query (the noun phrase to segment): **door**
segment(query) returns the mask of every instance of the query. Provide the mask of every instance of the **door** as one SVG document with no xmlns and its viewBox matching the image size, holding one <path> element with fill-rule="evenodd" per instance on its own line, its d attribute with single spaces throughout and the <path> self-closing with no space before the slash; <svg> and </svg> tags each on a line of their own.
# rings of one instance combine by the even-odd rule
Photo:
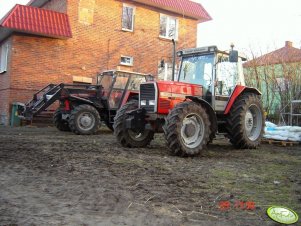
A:
<svg viewBox="0 0 301 226">
<path fill-rule="evenodd" d="M 226 61 L 222 61 L 218 63 L 217 64 L 216 70 L 217 69 L 216 73 L 215 88 L 215 98 L 214 109 L 217 111 L 224 111 L 226 107 L 229 98 L 231 94 L 235 87 L 236 82 L 235 82 L 238 78 L 238 72 L 237 63 L 234 63 Z"/>
<path fill-rule="evenodd" d="M 116 75 L 114 75 L 114 83 L 113 88 L 111 92 L 109 97 L 109 101 L 110 109 L 118 109 L 121 103 L 127 84 L 129 77 L 129 75 L 125 73 L 119 73 Z"/>
</svg>

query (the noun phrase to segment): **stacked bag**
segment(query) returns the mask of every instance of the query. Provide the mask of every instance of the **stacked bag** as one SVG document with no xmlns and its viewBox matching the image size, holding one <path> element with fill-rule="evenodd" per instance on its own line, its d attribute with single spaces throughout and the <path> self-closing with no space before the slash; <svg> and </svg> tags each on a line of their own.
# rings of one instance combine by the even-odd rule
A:
<svg viewBox="0 0 301 226">
<path fill-rule="evenodd" d="M 278 126 L 273 123 L 266 121 L 265 124 L 265 129 L 264 138 L 277 140 L 288 141 L 292 141 L 301 142 L 301 127 L 295 126 Z"/>
</svg>

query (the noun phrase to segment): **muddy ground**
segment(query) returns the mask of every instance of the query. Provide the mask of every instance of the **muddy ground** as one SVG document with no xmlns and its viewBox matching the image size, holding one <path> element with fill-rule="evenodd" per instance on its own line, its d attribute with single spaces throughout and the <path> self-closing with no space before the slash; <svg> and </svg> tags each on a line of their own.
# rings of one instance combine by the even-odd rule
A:
<svg viewBox="0 0 301 226">
<path fill-rule="evenodd" d="M 169 156 L 163 137 L 159 134 L 147 149 L 125 149 L 116 144 L 114 136 L 108 129 L 102 129 L 97 136 L 81 136 L 66 132 L 60 132 L 53 128 L 35 128 L 31 127 L 11 128 L 0 127 L 0 225 L 202 225 L 206 226 L 215 225 L 231 226 L 238 225 L 279 225 L 266 217 L 266 209 L 271 205 L 283 205 L 291 208 L 301 215 L 301 146 L 283 147 L 266 144 L 255 150 L 236 150 L 224 139 L 215 140 L 201 157 L 183 158 Z"/>
</svg>

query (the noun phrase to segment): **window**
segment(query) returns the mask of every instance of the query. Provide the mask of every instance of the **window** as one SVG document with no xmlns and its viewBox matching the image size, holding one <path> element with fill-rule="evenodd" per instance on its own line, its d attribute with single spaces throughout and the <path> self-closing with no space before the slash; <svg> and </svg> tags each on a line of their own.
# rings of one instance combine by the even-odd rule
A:
<svg viewBox="0 0 301 226">
<path fill-rule="evenodd" d="M 173 39 L 177 40 L 178 36 L 178 21 L 176 18 L 167 16 L 167 15 L 160 14 L 160 37 L 166 38 L 169 39 Z"/>
<path fill-rule="evenodd" d="M 121 59 L 120 64 L 122 65 L 133 66 L 133 57 L 127 56 L 121 56 Z"/>
<path fill-rule="evenodd" d="M 238 72 L 238 67 L 237 69 L 238 64 L 232 62 L 222 61 L 217 64 L 216 86 L 215 89 L 216 94 L 219 95 L 229 96 L 232 92 L 234 89 L 236 85 L 236 81 L 240 80 L 239 79 Z"/>
<path fill-rule="evenodd" d="M 141 83 L 146 82 L 146 78 L 144 76 L 136 75 L 132 75 L 131 78 L 128 88 L 128 90 L 134 90 L 139 91 L 140 85 Z"/>
<path fill-rule="evenodd" d="M 184 57 L 182 60 L 182 64 L 179 77 L 180 75 L 179 81 L 182 82 L 201 85 L 206 89 L 211 89 L 212 83 L 212 77 L 214 62 L 214 56 L 215 55 L 211 54 L 210 55 L 194 56 L 188 57 Z"/>
<path fill-rule="evenodd" d="M 116 89 L 125 89 L 126 86 L 129 78 L 130 77 L 126 74 L 119 74 L 116 78 L 113 88 Z"/>
<path fill-rule="evenodd" d="M 122 20 L 122 30 L 129 31 L 133 31 L 134 29 L 134 18 L 135 8 L 131 6 L 125 4 L 123 5 Z"/>
<path fill-rule="evenodd" d="M 3 73 L 7 71 L 7 67 L 8 53 L 8 44 L 3 44 L 0 48 L 0 73 Z"/>
<path fill-rule="evenodd" d="M 78 14 L 79 22 L 85 25 L 92 25 L 94 21 L 95 4 L 95 0 L 81 0 L 79 1 Z"/>
<path fill-rule="evenodd" d="M 111 108 L 119 108 L 120 103 L 121 105 L 122 96 L 126 87 L 129 77 L 127 74 L 119 74 L 116 78 L 113 88 L 110 95 L 109 102 Z"/>
</svg>

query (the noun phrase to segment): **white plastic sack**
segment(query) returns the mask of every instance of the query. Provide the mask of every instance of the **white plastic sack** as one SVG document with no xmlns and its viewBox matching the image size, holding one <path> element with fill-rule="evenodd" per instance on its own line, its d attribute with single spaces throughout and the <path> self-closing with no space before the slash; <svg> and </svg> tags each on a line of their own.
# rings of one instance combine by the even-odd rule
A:
<svg viewBox="0 0 301 226">
<path fill-rule="evenodd" d="M 291 132 L 300 132 L 301 134 L 301 127 L 296 126 L 292 126 L 289 130 Z"/>
<path fill-rule="evenodd" d="M 271 139 L 279 140 L 283 141 L 287 141 L 288 139 L 288 137 L 286 137 L 278 135 L 273 135 Z"/>
<path fill-rule="evenodd" d="M 267 127 L 273 128 L 277 127 L 277 125 L 271 122 L 267 121 L 265 123 L 266 128 Z"/>
<path fill-rule="evenodd" d="M 266 126 L 264 130 L 264 138 L 277 140 L 286 141 L 296 141 L 301 142 L 301 127 L 293 126 L 277 126 L 273 123 L 266 121 L 265 124 Z"/>
<path fill-rule="evenodd" d="M 291 126 L 278 126 L 280 127 L 275 127 L 275 130 L 279 130 L 288 131 L 293 127 Z"/>
<path fill-rule="evenodd" d="M 287 137 L 289 136 L 289 132 L 287 131 L 282 130 L 278 130 L 270 131 L 268 130 L 264 133 L 269 135 L 276 136 L 276 135 L 279 136 Z"/>
</svg>

